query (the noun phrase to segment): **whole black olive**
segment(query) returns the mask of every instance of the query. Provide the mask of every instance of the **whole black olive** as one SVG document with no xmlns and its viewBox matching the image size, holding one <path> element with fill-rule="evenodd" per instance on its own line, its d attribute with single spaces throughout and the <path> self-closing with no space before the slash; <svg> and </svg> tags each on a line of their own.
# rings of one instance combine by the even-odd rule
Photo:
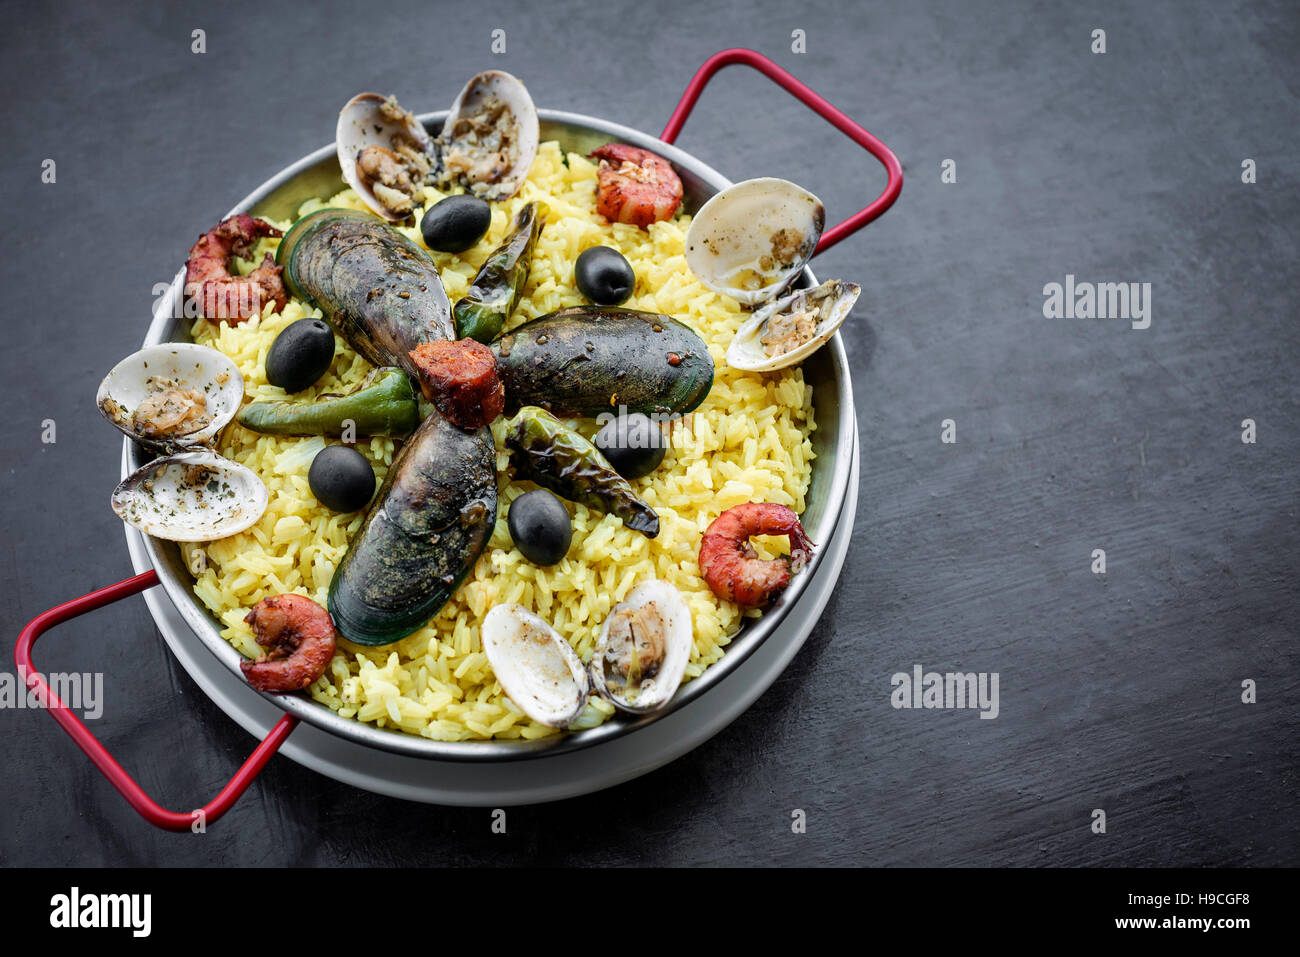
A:
<svg viewBox="0 0 1300 957">
<path fill-rule="evenodd" d="M 580 291 L 592 304 L 613 306 L 625 302 L 635 290 L 636 276 L 630 263 L 615 249 L 605 246 L 595 246 L 583 251 L 578 257 L 575 264 L 575 280 Z"/>
<path fill-rule="evenodd" d="M 294 394 L 306 389 L 322 377 L 331 365 L 335 352 L 335 340 L 333 331 L 329 325 L 320 319 L 299 319 L 286 327 L 276 338 L 268 351 L 265 363 L 265 373 L 268 382 Z"/>
<path fill-rule="evenodd" d="M 354 512 L 367 505 L 374 493 L 376 481 L 373 469 L 367 458 L 355 449 L 345 445 L 333 445 L 325 448 L 315 456 L 309 469 L 308 479 L 311 490 L 320 503 L 337 512 Z"/>
<path fill-rule="evenodd" d="M 461 194 L 445 198 L 426 211 L 421 221 L 421 231 L 425 244 L 432 250 L 450 253 L 460 253 L 473 247 L 487 232 L 491 223 L 491 209 L 487 200 L 468 194 Z"/>
<path fill-rule="evenodd" d="M 660 426 L 642 413 L 631 413 L 617 416 L 606 423 L 595 436 L 594 443 L 618 473 L 627 479 L 635 479 L 648 474 L 657 468 L 665 456 L 667 441 Z"/>
<path fill-rule="evenodd" d="M 536 489 L 519 496 L 510 507 L 507 518 L 508 529 L 516 546 L 523 555 L 537 565 L 549 566 L 558 563 L 567 553 L 572 537 L 572 526 L 568 512 L 558 498 L 547 489 Z"/>
</svg>

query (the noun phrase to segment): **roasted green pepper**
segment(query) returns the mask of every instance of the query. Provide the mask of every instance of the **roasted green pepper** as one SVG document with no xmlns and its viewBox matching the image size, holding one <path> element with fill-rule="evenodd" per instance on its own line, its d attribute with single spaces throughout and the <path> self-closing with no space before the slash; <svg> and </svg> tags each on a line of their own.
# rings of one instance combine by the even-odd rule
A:
<svg viewBox="0 0 1300 957">
<path fill-rule="evenodd" d="M 455 304 L 453 315 L 458 339 L 471 338 L 488 345 L 498 334 L 521 298 L 530 273 L 534 247 L 545 222 L 535 203 L 529 202 L 518 212 L 508 239 L 490 254 L 478 272 L 467 294 Z"/>
<path fill-rule="evenodd" d="M 414 431 L 421 421 L 418 401 L 410 379 L 402 369 L 389 367 L 374 370 L 355 391 L 350 394 L 311 401 L 295 400 L 250 403 L 239 412 L 238 421 L 244 427 L 259 433 L 302 436 L 341 436 L 346 421 L 351 421 L 357 435 L 403 437 Z"/>
<path fill-rule="evenodd" d="M 531 405 L 522 409 L 511 423 L 506 434 L 505 443 L 511 450 L 511 461 L 522 476 L 564 498 L 619 517 L 628 527 L 654 538 L 659 532 L 659 518 L 652 508 L 637 497 L 629 483 L 613 469 L 603 455 L 592 443 L 541 408 Z"/>
</svg>

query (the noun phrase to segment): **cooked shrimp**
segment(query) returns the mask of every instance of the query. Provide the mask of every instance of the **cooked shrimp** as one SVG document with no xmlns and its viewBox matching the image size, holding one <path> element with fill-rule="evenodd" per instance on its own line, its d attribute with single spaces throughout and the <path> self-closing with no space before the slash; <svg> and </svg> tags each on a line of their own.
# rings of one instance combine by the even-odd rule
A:
<svg viewBox="0 0 1300 957">
<path fill-rule="evenodd" d="M 189 253 L 186 265 L 185 295 L 199 303 L 202 315 L 212 321 L 226 320 L 232 325 L 259 314 L 265 302 L 274 302 L 278 311 L 287 304 L 287 295 L 281 277 L 282 267 L 275 264 L 270 252 L 249 276 L 234 276 L 230 271 L 232 257 L 246 258 L 258 238 L 282 236 L 282 232 L 263 220 L 241 213 L 227 219 L 200 237 Z"/>
<path fill-rule="evenodd" d="M 789 585 L 792 575 L 800 571 L 811 557 L 813 544 L 807 537 L 794 511 L 784 505 L 769 503 L 746 503 L 727 509 L 708 527 L 703 537 L 699 554 L 699 566 L 706 582 L 718 597 L 748 607 L 765 607 L 774 602 Z M 792 553 L 770 561 L 759 559 L 747 539 L 756 535 L 787 535 Z"/>
<path fill-rule="evenodd" d="M 311 599 L 295 594 L 285 594 L 262 599 L 245 618 L 259 645 L 269 650 L 255 661 L 241 661 L 241 669 L 252 688 L 267 692 L 287 692 L 305 689 L 323 674 L 334 654 L 336 643 L 336 632 L 328 612 Z"/>
<path fill-rule="evenodd" d="M 597 211 L 610 222 L 620 222 L 646 228 L 652 223 L 669 219 L 680 205 L 683 195 L 682 182 L 667 160 L 649 151 L 623 144 L 609 143 L 590 154 L 591 158 L 599 160 L 597 198 Z"/>
</svg>

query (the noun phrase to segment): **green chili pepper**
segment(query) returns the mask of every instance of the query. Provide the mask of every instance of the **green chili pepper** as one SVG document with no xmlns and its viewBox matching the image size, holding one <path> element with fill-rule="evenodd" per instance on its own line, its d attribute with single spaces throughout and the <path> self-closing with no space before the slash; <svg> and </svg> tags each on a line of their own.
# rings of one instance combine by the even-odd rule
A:
<svg viewBox="0 0 1300 957">
<path fill-rule="evenodd" d="M 489 255 L 478 272 L 467 294 L 456 303 L 453 312 L 457 338 L 471 338 L 486 344 L 498 335 L 521 298 L 530 273 L 534 247 L 545 222 L 535 203 L 529 202 L 516 215 L 511 233 L 507 240 Z"/>
<path fill-rule="evenodd" d="M 238 421 L 244 427 L 259 433 L 304 436 L 316 435 L 341 436 L 346 421 L 351 420 L 357 435 L 403 437 L 414 431 L 421 421 L 418 401 L 410 379 L 402 369 L 388 367 L 374 370 L 353 393 L 312 401 L 292 400 L 250 403 L 239 412 Z"/>
<path fill-rule="evenodd" d="M 527 406 L 511 421 L 504 442 L 512 450 L 511 461 L 523 476 L 564 498 L 619 517 L 626 526 L 653 538 L 659 533 L 659 518 L 653 509 L 637 497 L 629 483 L 613 469 L 607 460 L 593 444 L 540 407 Z"/>
</svg>

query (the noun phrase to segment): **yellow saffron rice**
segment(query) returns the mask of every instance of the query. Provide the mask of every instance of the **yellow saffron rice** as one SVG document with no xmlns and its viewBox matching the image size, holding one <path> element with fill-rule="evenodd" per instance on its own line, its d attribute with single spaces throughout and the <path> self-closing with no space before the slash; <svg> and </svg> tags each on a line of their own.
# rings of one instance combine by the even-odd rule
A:
<svg viewBox="0 0 1300 957">
<path fill-rule="evenodd" d="M 694 278 L 682 255 L 689 216 L 654 224 L 647 230 L 607 222 L 595 212 L 596 169 L 592 161 L 544 142 L 520 194 L 493 207 L 490 234 L 461 256 L 431 252 L 452 303 L 465 294 L 483 260 L 505 237 L 516 211 L 529 200 L 542 202 L 547 214 L 527 288 L 509 327 L 561 308 L 585 304 L 574 282 L 574 263 L 583 249 L 602 244 L 617 248 L 634 267 L 638 285 L 626 307 L 668 313 L 695 329 L 707 343 L 717 370 L 711 392 L 701 407 L 671 428 L 671 445 L 660 468 L 631 484 L 661 518 L 661 533 L 653 540 L 624 527 L 618 519 L 569 502 L 574 537 L 568 555 L 556 567 L 536 567 L 514 548 L 505 522 L 511 500 L 536 486 L 506 479 L 505 417 L 493 423 L 500 473 L 500 505 L 494 533 L 471 575 L 435 618 L 404 640 L 371 648 L 342 641 L 328 669 L 310 688 L 311 697 L 345 717 L 438 740 L 534 738 L 560 733 L 530 721 L 502 691 L 482 650 L 478 627 L 495 603 L 517 602 L 549 621 L 586 662 L 606 615 L 636 584 L 658 577 L 679 588 L 693 612 L 694 646 L 686 681 L 720 659 L 744 619 L 740 608 L 715 597 L 701 577 L 696 558 L 702 533 L 724 509 L 746 502 L 781 502 L 802 513 L 812 470 L 813 393 L 797 367 L 770 374 L 743 373 L 725 366 L 724 351 L 746 315 L 734 300 L 711 292 Z M 186 546 L 188 566 L 200 569 L 194 591 L 223 624 L 223 637 L 249 658 L 260 650 L 243 618 L 264 597 L 295 591 L 324 605 L 331 578 L 365 513 L 337 514 L 317 503 L 307 483 L 309 465 L 326 440 L 261 435 L 232 424 L 223 435 L 221 453 L 251 468 L 269 488 L 269 507 L 249 531 L 201 546 Z M 193 340 L 220 350 L 239 364 L 249 401 L 283 399 L 283 391 L 266 383 L 264 360 L 276 335 L 294 320 L 322 314 L 292 299 L 284 310 L 232 326 L 195 320 Z M 300 398 L 352 391 L 372 368 L 339 337 L 330 371 Z M 381 483 L 396 451 L 394 439 L 357 438 Z M 593 695 L 574 728 L 598 726 L 615 712 L 609 703 Z M 350 189 L 325 202 L 309 201 L 300 214 L 326 205 L 364 208 Z M 784 539 L 756 539 L 759 557 L 772 558 L 786 549 Z M 598 429 L 595 420 L 572 421 L 589 438 Z M 277 240 L 263 240 L 252 258 L 275 249 Z M 402 232 L 424 249 L 418 225 Z M 430 189 L 428 206 L 442 196 Z"/>
</svg>

